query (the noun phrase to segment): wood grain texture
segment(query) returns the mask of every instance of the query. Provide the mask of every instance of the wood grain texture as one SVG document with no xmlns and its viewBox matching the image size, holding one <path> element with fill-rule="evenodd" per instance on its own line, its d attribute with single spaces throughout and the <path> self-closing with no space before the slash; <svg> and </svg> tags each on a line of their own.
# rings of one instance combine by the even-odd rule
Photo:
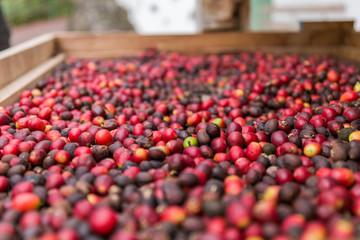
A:
<svg viewBox="0 0 360 240">
<path fill-rule="evenodd" d="M 346 21 L 344 22 L 303 22 L 301 32 L 223 32 L 207 33 L 191 35 L 138 35 L 134 33 L 121 33 L 117 32 L 109 33 L 103 33 L 61 32 L 56 34 L 56 43 L 59 50 L 67 54 L 85 58 L 100 57 L 114 57 L 126 55 L 133 55 L 148 47 L 155 47 L 162 51 L 176 51 L 184 53 L 216 53 L 226 51 L 235 51 L 258 48 L 259 50 L 264 47 L 322 47 L 339 46 L 343 44 L 345 37 L 353 28 L 353 21 Z"/>
<path fill-rule="evenodd" d="M 60 63 L 65 60 L 65 54 L 58 54 L 58 55 L 47 60 L 38 66 L 34 68 L 25 74 L 0 89 L 0 106 L 6 106 L 12 104 L 17 101 L 18 101 L 22 91 L 30 87 L 34 87 L 37 81 L 44 77 L 48 74 Z"/>
<path fill-rule="evenodd" d="M 0 88 L 11 82 L 33 68 L 45 61 L 54 54 L 55 50 L 55 39 L 53 34 L 46 34 L 31 40 L 5 50 L 0 53 Z"/>
<path fill-rule="evenodd" d="M 320 55 L 337 56 L 337 52 L 339 48 L 337 46 L 327 47 L 313 47 L 291 46 L 287 46 L 283 47 L 279 46 L 248 46 L 244 47 L 236 47 L 238 48 L 230 47 L 206 48 L 198 49 L 191 51 L 184 51 L 178 50 L 186 54 L 208 54 L 229 53 L 245 51 L 245 52 L 260 51 L 277 54 L 291 54 L 296 53 L 302 55 Z M 111 50 L 91 51 L 93 52 L 85 51 L 74 51 L 66 52 L 67 56 L 75 56 L 79 58 L 89 59 L 112 58 L 117 58 L 123 56 L 127 56 L 136 55 L 139 51 L 127 50 L 120 50 Z"/>
<path fill-rule="evenodd" d="M 335 46 L 340 44 L 342 38 L 340 31 L 328 32 L 318 31 L 320 32 L 306 32 L 302 33 L 290 32 L 286 33 L 280 32 L 276 33 L 270 32 L 266 33 L 262 32 L 235 32 L 209 33 L 193 35 L 167 36 L 141 36 L 136 34 L 126 33 L 122 34 L 110 33 L 99 34 L 83 33 L 78 33 L 58 34 L 56 40 L 60 51 L 70 54 L 74 54 L 87 52 L 95 54 L 98 52 L 114 52 L 114 55 L 119 54 L 132 54 L 137 53 L 147 47 L 155 47 L 163 51 L 177 51 L 185 53 L 200 53 L 209 51 L 214 52 L 218 52 L 227 49 L 237 50 L 249 47 L 278 46 L 288 47 L 303 46 Z"/>
<path fill-rule="evenodd" d="M 359 47 L 349 46 L 342 46 L 341 48 L 340 46 L 338 53 L 337 51 L 337 55 L 338 57 L 350 60 L 360 63 L 360 49 Z"/>
<path fill-rule="evenodd" d="M 346 38 L 344 43 L 349 46 L 356 47 L 360 48 L 360 32 L 352 32 L 348 34 L 347 33 Z"/>
<path fill-rule="evenodd" d="M 321 30 L 327 29 L 330 30 L 352 31 L 353 31 L 354 27 L 354 21 L 330 21 L 326 22 L 318 21 L 307 21 L 301 23 L 301 31 L 307 32 L 311 32 Z"/>
<path fill-rule="evenodd" d="M 239 11 L 239 15 L 240 15 L 238 20 L 240 21 L 240 28 L 242 31 L 247 30 L 249 30 L 250 24 L 250 0 L 241 0 L 240 2 Z"/>
</svg>

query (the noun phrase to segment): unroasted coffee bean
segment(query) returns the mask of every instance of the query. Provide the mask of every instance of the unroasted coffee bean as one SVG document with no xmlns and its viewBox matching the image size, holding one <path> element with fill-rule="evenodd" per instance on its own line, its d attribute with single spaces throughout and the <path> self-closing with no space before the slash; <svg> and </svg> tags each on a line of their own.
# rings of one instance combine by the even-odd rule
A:
<svg viewBox="0 0 360 240">
<path fill-rule="evenodd" d="M 270 135 L 274 132 L 278 130 L 278 120 L 276 119 L 271 119 L 267 121 L 265 125 L 264 131 L 268 134 Z"/>
<path fill-rule="evenodd" d="M 261 180 L 261 176 L 262 177 L 260 172 L 254 169 L 250 169 L 246 175 L 245 177 L 246 181 L 250 184 L 255 184 Z"/>
<path fill-rule="evenodd" d="M 288 182 L 281 187 L 279 194 L 279 201 L 287 203 L 290 203 L 299 195 L 300 191 L 300 187 L 297 183 L 289 182 Z"/>
<path fill-rule="evenodd" d="M 178 205 L 182 203 L 185 199 L 185 194 L 184 192 L 177 183 L 170 181 L 166 181 L 163 186 L 164 196 L 168 203 L 172 205 Z"/>
<path fill-rule="evenodd" d="M 211 199 L 213 200 L 207 200 L 203 202 L 203 209 L 202 207 L 204 214 L 205 214 L 210 217 L 222 216 L 224 213 L 224 206 L 220 201 L 216 199 Z"/>
<path fill-rule="evenodd" d="M 331 156 L 334 160 L 335 161 L 343 161 L 347 160 L 348 154 L 346 149 L 340 146 L 337 146 L 332 149 L 331 150 Z"/>
<path fill-rule="evenodd" d="M 191 173 L 188 173 L 184 172 L 186 173 L 181 173 L 179 177 L 179 183 L 183 186 L 192 187 L 197 185 L 199 181 L 197 176 Z"/>
<path fill-rule="evenodd" d="M 283 159 L 284 167 L 288 169 L 293 171 L 294 170 L 302 165 L 302 163 L 301 159 L 298 155 L 292 154 L 285 154 Z"/>
</svg>

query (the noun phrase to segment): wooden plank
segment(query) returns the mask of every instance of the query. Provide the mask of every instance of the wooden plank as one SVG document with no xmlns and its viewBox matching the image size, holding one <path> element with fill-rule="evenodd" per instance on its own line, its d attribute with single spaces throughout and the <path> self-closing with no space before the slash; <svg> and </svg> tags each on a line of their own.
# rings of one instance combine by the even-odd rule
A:
<svg viewBox="0 0 360 240">
<path fill-rule="evenodd" d="M 242 0 L 241 2 L 240 0 L 239 13 L 239 19 L 238 19 L 240 22 L 240 30 L 244 31 L 249 30 L 250 26 L 250 0 Z"/>
<path fill-rule="evenodd" d="M 12 104 L 19 100 L 22 91 L 30 87 L 35 86 L 38 80 L 39 80 L 43 77 L 49 73 L 59 64 L 65 59 L 65 54 L 61 53 L 47 60 L 43 63 L 36 67 L 31 70 L 14 81 L 13 81 L 7 85 L 0 89 L 0 106 L 6 106 Z"/>
<path fill-rule="evenodd" d="M 338 56 L 342 58 L 352 60 L 358 62 L 360 62 L 360 49 L 359 47 L 347 46 L 343 46 L 339 48 L 339 51 L 337 55 Z"/>
<path fill-rule="evenodd" d="M 54 34 L 46 34 L 23 43 L 5 50 L 0 53 L 0 88 L 4 86 L 19 77 L 39 64 L 45 61 L 54 54 L 55 50 L 55 41 Z"/>
<path fill-rule="evenodd" d="M 352 32 L 348 34 L 347 35 L 345 41 L 345 43 L 346 45 L 360 48 L 360 32 Z"/>
<path fill-rule="evenodd" d="M 318 47 L 288 46 L 283 47 L 281 46 L 242 46 L 236 48 L 232 47 L 218 47 L 216 48 L 208 47 L 190 51 L 182 51 L 183 53 L 188 54 L 209 54 L 226 53 L 246 51 L 261 51 L 278 54 L 291 54 L 296 53 L 302 55 L 314 55 L 318 54 L 323 55 L 336 56 L 337 50 L 338 52 L 338 47 L 330 46 L 332 47 Z M 119 49 L 119 50 L 84 51 L 75 51 L 77 50 L 67 52 L 67 56 L 75 56 L 79 58 L 89 59 L 110 58 L 115 58 L 123 56 L 130 56 L 138 54 L 138 50 L 123 50 Z"/>
<path fill-rule="evenodd" d="M 321 21 L 306 21 L 301 23 L 301 31 L 306 32 L 310 32 L 322 30 L 326 29 L 329 30 L 353 31 L 354 27 L 354 21 L 329 21 L 325 22 Z"/>
<path fill-rule="evenodd" d="M 282 42 L 284 37 L 283 34 L 260 33 L 249 33 L 227 32 L 221 33 L 211 33 L 191 35 L 138 35 L 134 33 L 104 33 L 100 34 L 90 33 L 59 33 L 56 38 L 59 49 L 66 52 L 67 51 L 75 50 L 79 51 L 116 50 L 126 50 L 126 51 L 143 49 L 150 46 L 154 46 L 162 49 L 161 50 L 181 49 L 182 48 L 186 51 L 187 48 L 197 48 L 207 46 L 223 46 L 243 44 L 248 45 L 273 45 Z M 264 36 L 268 39 L 265 41 L 260 41 Z"/>
<path fill-rule="evenodd" d="M 97 57 L 113 57 L 125 55 L 133 55 L 148 47 L 155 47 L 162 51 L 176 51 L 184 53 L 214 53 L 233 50 L 235 51 L 257 47 L 261 48 L 270 46 L 287 47 L 310 47 L 317 46 L 321 47 L 338 46 L 343 44 L 346 36 L 353 28 L 353 21 L 342 21 L 338 22 L 306 22 L 302 23 L 302 32 L 221 32 L 190 35 L 139 35 L 127 32 L 123 33 L 116 32 L 108 33 L 96 33 L 68 32 L 56 34 L 56 43 L 59 49 L 69 55 L 88 58 Z"/>
<path fill-rule="evenodd" d="M 302 22 L 301 25 L 301 32 L 306 33 L 308 33 L 312 39 L 313 43 L 317 42 L 320 46 L 321 45 L 324 38 L 329 38 L 335 40 L 336 38 L 337 42 L 337 45 L 342 45 L 346 42 L 347 36 L 353 32 L 354 30 L 354 21 L 343 21 L 335 22 L 331 21 L 329 22 Z"/>
<path fill-rule="evenodd" d="M 247 47 L 278 46 L 322 46 L 322 47 L 339 45 L 343 37 L 340 31 L 331 31 L 333 32 L 319 30 L 318 32 L 301 32 L 303 33 L 290 32 L 286 33 L 282 32 L 272 33 L 274 32 L 234 32 L 210 33 L 193 35 L 151 36 L 142 36 L 131 33 L 126 33 L 122 34 L 116 33 L 95 34 L 91 33 L 75 33 L 57 34 L 56 42 L 60 50 L 70 55 L 80 53 L 90 56 L 94 53 L 94 56 L 100 55 L 133 54 L 151 46 L 163 51 L 177 51 L 185 53 L 202 52 L 209 50 L 217 52 L 223 49 L 229 49 L 238 50 Z M 98 51 L 107 54 L 97 54 Z"/>
</svg>

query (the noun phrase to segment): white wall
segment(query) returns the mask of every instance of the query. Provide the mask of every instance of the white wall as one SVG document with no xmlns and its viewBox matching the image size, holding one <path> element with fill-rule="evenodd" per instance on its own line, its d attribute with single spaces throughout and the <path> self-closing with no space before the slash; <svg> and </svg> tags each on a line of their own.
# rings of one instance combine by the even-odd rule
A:
<svg viewBox="0 0 360 240">
<path fill-rule="evenodd" d="M 298 22 L 301 20 L 316 21 L 343 20 L 355 20 L 355 29 L 359 31 L 360 29 L 360 0 L 303 0 L 299 1 L 283 0 L 273 0 L 272 4 L 275 8 L 294 7 L 321 7 L 338 6 L 344 9 L 340 11 L 333 11 L 315 12 L 309 11 L 287 12 L 275 12 L 271 14 L 271 20 L 274 24 L 278 23 L 282 23 L 292 28 L 299 28 Z"/>
<path fill-rule="evenodd" d="M 199 32 L 199 27 L 197 24 L 196 18 L 197 0 L 116 0 L 118 4 L 128 10 L 129 19 L 135 28 L 136 31 L 141 34 L 190 34 Z"/>
</svg>

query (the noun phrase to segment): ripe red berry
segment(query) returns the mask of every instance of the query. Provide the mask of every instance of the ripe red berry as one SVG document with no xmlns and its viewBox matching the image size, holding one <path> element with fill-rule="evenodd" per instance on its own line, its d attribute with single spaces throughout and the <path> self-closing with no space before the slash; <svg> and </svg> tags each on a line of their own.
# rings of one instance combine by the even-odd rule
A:
<svg viewBox="0 0 360 240">
<path fill-rule="evenodd" d="M 30 210 L 34 210 L 40 207 L 40 203 L 41 203 L 39 198 L 36 194 L 32 193 L 20 193 L 15 196 L 12 201 L 12 208 L 21 212 L 29 211 Z"/>
<path fill-rule="evenodd" d="M 32 131 L 44 131 L 46 126 L 44 122 L 39 118 L 31 118 L 28 122 L 28 128 Z"/>
<path fill-rule="evenodd" d="M 247 146 L 246 151 L 246 155 L 250 160 L 255 161 L 256 161 L 258 157 L 259 157 L 262 152 L 262 148 L 260 144 L 255 142 L 252 142 Z"/>
<path fill-rule="evenodd" d="M 330 82 L 337 82 L 339 79 L 339 74 L 334 70 L 330 70 L 329 72 L 328 70 L 327 77 Z"/>
<path fill-rule="evenodd" d="M 346 168 L 335 168 L 337 169 L 333 169 L 331 173 L 331 177 L 341 184 L 342 185 L 346 187 L 347 187 L 351 186 L 354 182 L 354 178 L 353 173 L 350 169 Z"/>
<path fill-rule="evenodd" d="M 67 151 L 63 150 L 58 150 L 60 151 L 57 151 L 54 157 L 55 161 L 61 164 L 66 164 L 70 162 L 70 157 L 71 157 L 69 153 Z"/>
<path fill-rule="evenodd" d="M 229 222 L 235 227 L 243 229 L 249 225 L 251 221 L 251 213 L 249 209 L 244 206 L 241 202 L 236 201 L 229 204 L 226 209 L 225 215 Z"/>
<path fill-rule="evenodd" d="M 7 191 L 8 187 L 9 187 L 9 183 L 8 179 L 4 176 L 0 176 L 0 192 L 4 192 Z"/>
<path fill-rule="evenodd" d="M 285 169 L 278 169 L 276 173 L 276 180 L 278 183 L 279 184 L 285 184 L 285 183 L 293 181 L 293 175 L 291 171 L 287 169 L 283 168 Z"/>
<path fill-rule="evenodd" d="M 167 142 L 171 140 L 175 140 L 177 138 L 177 134 L 175 130 L 171 128 L 167 128 L 162 135 L 162 139 Z"/>
<path fill-rule="evenodd" d="M 70 130 L 68 136 L 69 140 L 72 142 L 78 142 L 80 135 L 83 132 L 78 128 L 74 128 Z"/>
<path fill-rule="evenodd" d="M 107 146 L 113 143 L 113 138 L 109 131 L 104 129 L 102 129 L 96 132 L 95 137 L 96 142 L 100 145 L 107 145 Z"/>
<path fill-rule="evenodd" d="M 310 158 L 316 155 L 319 155 L 321 153 L 322 149 L 320 144 L 316 142 L 311 142 L 313 143 L 310 143 L 305 146 L 303 151 L 305 156 L 309 157 Z"/>
<path fill-rule="evenodd" d="M 117 224 L 117 218 L 116 214 L 111 208 L 107 207 L 101 207 L 94 209 L 91 213 L 88 220 L 92 231 L 100 235 L 106 236 L 113 232 L 114 229 Z"/>
</svg>

